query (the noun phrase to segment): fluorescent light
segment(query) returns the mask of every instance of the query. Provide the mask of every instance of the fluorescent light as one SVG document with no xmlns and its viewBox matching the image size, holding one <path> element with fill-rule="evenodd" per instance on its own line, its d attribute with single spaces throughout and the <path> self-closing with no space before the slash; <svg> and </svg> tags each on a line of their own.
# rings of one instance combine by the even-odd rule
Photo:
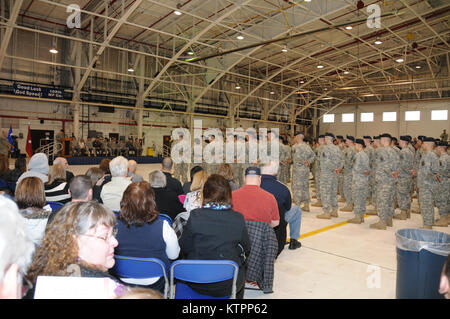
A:
<svg viewBox="0 0 450 319">
<path fill-rule="evenodd" d="M 302 80 L 302 81 L 299 82 L 302 84 L 306 83 Z"/>
<path fill-rule="evenodd" d="M 325 67 L 322 65 L 319 65 L 316 67 L 320 69 L 323 68 Z"/>
<path fill-rule="evenodd" d="M 242 40 L 245 38 L 241 35 L 238 35 L 237 38 L 238 40 Z"/>
<path fill-rule="evenodd" d="M 286 46 L 285 45 L 281 51 L 283 52 L 287 52 L 288 51 Z"/>
<path fill-rule="evenodd" d="M 396 59 L 396 62 L 400 63 L 404 62 L 404 59 L 402 58 L 398 58 L 400 59 Z"/>
<path fill-rule="evenodd" d="M 311 2 L 311 0 L 303 0 L 306 2 Z"/>
<path fill-rule="evenodd" d="M 129 67 L 128 70 L 128 72 L 134 72 L 134 69 L 131 67 Z"/>
<path fill-rule="evenodd" d="M 235 88 L 237 89 L 239 89 L 242 88 L 238 85 L 237 84 Z"/>
<path fill-rule="evenodd" d="M 378 39 L 374 42 L 377 46 L 378 45 L 382 44 L 382 41 Z"/>
<path fill-rule="evenodd" d="M 173 13 L 176 15 L 180 16 L 181 15 L 183 14 L 179 11 L 177 10 L 176 9 Z"/>
<path fill-rule="evenodd" d="M 190 55 L 194 55 L 194 52 L 190 51 L 188 51 L 187 54 Z"/>
<path fill-rule="evenodd" d="M 270 92 L 271 96 L 272 95 L 276 93 L 273 91 Z"/>
<path fill-rule="evenodd" d="M 416 65 L 415 67 L 416 69 L 420 69 L 422 67 L 420 65 Z"/>
<path fill-rule="evenodd" d="M 344 74 L 349 74 L 349 71 L 344 71 Z"/>
<path fill-rule="evenodd" d="M 54 48 L 52 48 L 48 51 L 53 54 L 57 54 L 58 52 L 58 50 Z"/>
<path fill-rule="evenodd" d="M 345 28 L 346 30 L 350 30 L 354 27 L 350 26 L 346 26 Z"/>
</svg>

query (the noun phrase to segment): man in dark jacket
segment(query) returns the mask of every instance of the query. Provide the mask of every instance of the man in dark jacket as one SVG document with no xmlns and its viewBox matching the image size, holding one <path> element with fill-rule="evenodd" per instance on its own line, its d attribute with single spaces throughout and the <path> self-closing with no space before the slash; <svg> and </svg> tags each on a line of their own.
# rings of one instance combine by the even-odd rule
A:
<svg viewBox="0 0 450 319">
<path fill-rule="evenodd" d="M 161 165 L 162 165 L 162 171 L 166 177 L 167 186 L 166 186 L 168 190 L 170 190 L 174 192 L 178 195 L 180 195 L 184 194 L 183 188 L 181 182 L 177 179 L 172 177 L 173 162 L 171 158 L 167 157 L 165 158 L 164 158 Z"/>
<path fill-rule="evenodd" d="M 290 191 L 284 184 L 278 181 L 276 177 L 279 170 L 279 161 L 269 161 L 262 169 L 262 175 L 261 188 L 272 194 L 276 199 L 279 211 L 280 219 L 280 225 L 274 229 L 276 234 L 279 245 L 278 255 L 283 249 L 286 242 L 286 229 L 287 223 L 289 223 L 290 233 L 289 249 L 293 250 L 301 247 L 301 244 L 298 240 L 300 236 L 301 216 L 301 211 L 300 207 L 293 205 Z"/>
</svg>

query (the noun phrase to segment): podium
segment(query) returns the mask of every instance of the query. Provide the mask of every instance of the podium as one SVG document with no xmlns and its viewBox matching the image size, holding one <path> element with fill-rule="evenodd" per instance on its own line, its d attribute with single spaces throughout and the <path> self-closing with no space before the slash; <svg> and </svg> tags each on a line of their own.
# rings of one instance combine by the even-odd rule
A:
<svg viewBox="0 0 450 319">
<path fill-rule="evenodd" d="M 72 138 L 65 137 L 67 138 L 61 138 L 62 150 L 62 156 L 66 157 L 70 157 L 71 155 L 71 144 Z"/>
</svg>

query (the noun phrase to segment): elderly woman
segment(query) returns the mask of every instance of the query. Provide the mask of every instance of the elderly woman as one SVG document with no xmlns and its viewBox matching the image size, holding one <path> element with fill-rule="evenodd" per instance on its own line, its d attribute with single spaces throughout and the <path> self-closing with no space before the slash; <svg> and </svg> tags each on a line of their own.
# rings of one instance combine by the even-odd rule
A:
<svg viewBox="0 0 450 319">
<path fill-rule="evenodd" d="M 160 213 L 163 213 L 169 215 L 173 221 L 178 214 L 184 211 L 183 205 L 181 203 L 177 195 L 174 191 L 170 190 L 166 187 L 167 185 L 166 177 L 164 173 L 158 170 L 156 170 L 149 174 L 149 178 L 150 184 L 155 194 L 155 201 L 158 209 Z"/>
<path fill-rule="evenodd" d="M 45 194 L 47 202 L 59 202 L 65 204 L 71 200 L 71 196 L 69 193 L 69 185 L 66 181 L 66 172 L 62 164 L 55 164 L 50 167 L 49 173 L 48 177 L 49 179 L 47 183 L 45 183 Z"/>
<path fill-rule="evenodd" d="M 95 201 L 88 202 L 71 202 L 62 207 L 47 230 L 40 247 L 36 251 L 27 276 L 30 281 L 35 284 L 38 276 L 65 276 L 98 277 L 106 277 L 116 280 L 106 272 L 115 265 L 114 250 L 118 243 L 113 232 L 113 228 L 116 223 L 116 219 L 114 213 Z"/>
<path fill-rule="evenodd" d="M 242 299 L 244 295 L 245 275 L 244 261 L 250 250 L 250 240 L 247 231 L 243 215 L 231 209 L 232 197 L 231 189 L 228 181 L 223 177 L 214 173 L 208 179 L 203 188 L 203 193 L 202 208 L 194 209 L 191 213 L 180 240 L 181 254 L 183 259 L 232 260 L 238 264 L 239 268 L 236 291 L 237 291 L 236 298 Z M 228 296 L 231 294 L 231 286 L 232 280 L 223 281 L 223 282 L 208 284 L 189 284 L 191 288 L 201 294 L 217 297 Z"/>
<path fill-rule="evenodd" d="M 39 245 L 44 234 L 48 219 L 52 211 L 49 205 L 46 205 L 46 200 L 43 181 L 37 177 L 27 177 L 20 181 L 15 192 L 15 199 L 19 209 L 19 211 L 25 219 L 25 223 L 31 237 L 31 238 L 36 245 Z"/>
<path fill-rule="evenodd" d="M 178 240 L 174 231 L 169 224 L 165 221 L 158 219 L 159 213 L 156 207 L 154 192 L 152 188 L 148 182 L 144 181 L 130 184 L 125 191 L 122 198 L 120 212 L 118 216 L 117 237 L 119 244 L 115 250 L 115 254 L 123 256 L 147 258 L 158 258 L 164 262 L 168 271 L 170 265 L 170 261 L 178 258 L 180 249 L 178 244 Z M 128 279 L 120 279 L 123 281 L 130 284 L 144 285 L 164 293 L 164 288 L 165 282 L 163 277 L 150 277 L 152 278 Z"/>
</svg>

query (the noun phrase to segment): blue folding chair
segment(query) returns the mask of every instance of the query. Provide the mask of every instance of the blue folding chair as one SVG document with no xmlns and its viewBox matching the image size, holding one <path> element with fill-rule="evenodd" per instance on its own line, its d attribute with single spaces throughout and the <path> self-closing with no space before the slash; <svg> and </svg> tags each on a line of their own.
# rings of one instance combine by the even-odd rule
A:
<svg viewBox="0 0 450 319">
<path fill-rule="evenodd" d="M 11 191 L 13 195 L 14 194 L 16 189 L 16 182 L 7 182 L 8 187 Z"/>
<path fill-rule="evenodd" d="M 165 265 L 160 259 L 154 258 L 145 258 L 131 257 L 115 255 L 115 263 L 113 271 L 119 278 L 129 278 L 138 279 L 154 277 L 164 277 L 165 283 L 164 294 L 164 298 L 167 298 L 169 289 L 168 279 L 166 271 Z"/>
<path fill-rule="evenodd" d="M 50 205 L 50 206 L 53 212 L 54 211 L 55 211 L 59 209 L 64 206 L 64 204 L 59 202 L 47 202 L 46 204 Z"/>
<path fill-rule="evenodd" d="M 166 214 L 160 213 L 159 215 L 159 219 L 164 220 L 165 220 L 170 224 L 168 225 L 172 226 L 173 222 L 172 218 Z"/>
<path fill-rule="evenodd" d="M 172 263 L 170 270 L 170 299 L 236 299 L 236 283 L 239 269 L 237 264 L 233 261 L 229 260 L 179 260 Z M 232 292 L 230 296 L 218 297 L 214 297 L 197 293 L 186 284 L 178 281 L 175 288 L 174 279 L 180 280 L 193 283 L 213 283 L 233 279 L 232 286 Z"/>
</svg>

